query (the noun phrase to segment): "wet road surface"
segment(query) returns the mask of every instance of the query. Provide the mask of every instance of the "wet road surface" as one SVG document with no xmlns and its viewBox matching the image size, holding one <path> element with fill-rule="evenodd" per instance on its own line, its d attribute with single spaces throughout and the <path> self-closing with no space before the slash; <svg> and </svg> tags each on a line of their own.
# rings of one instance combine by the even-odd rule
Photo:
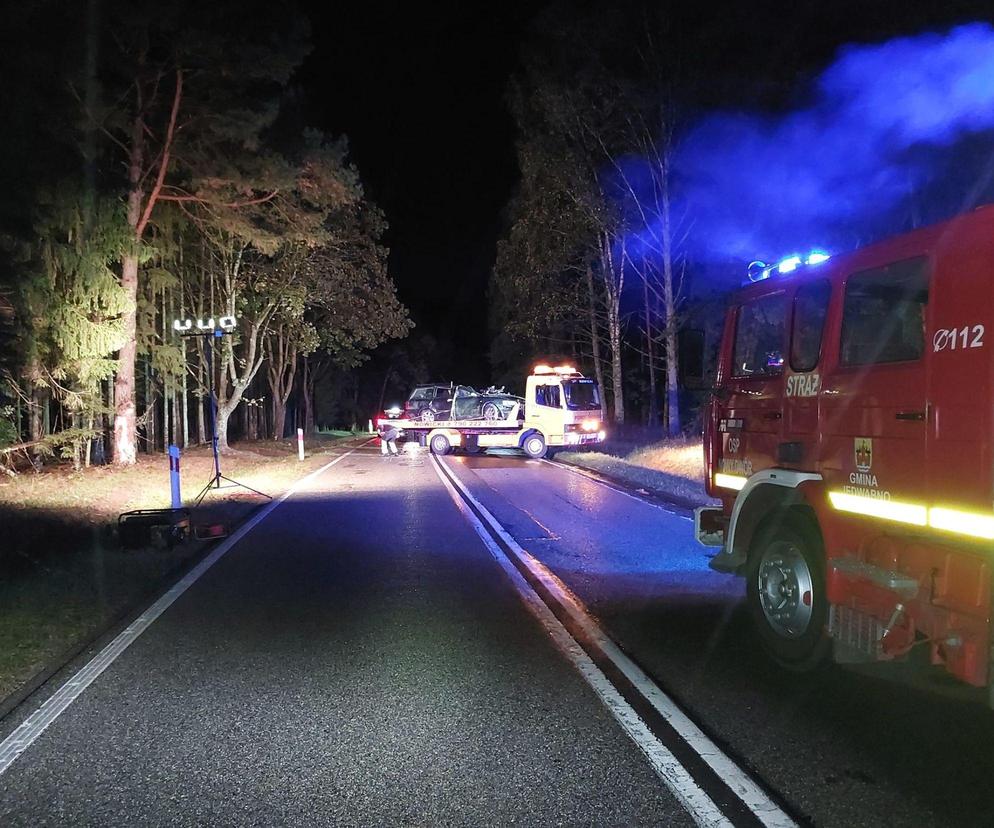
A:
<svg viewBox="0 0 994 828">
<path fill-rule="evenodd" d="M 834 666 L 813 674 L 790 674 L 768 661 L 757 645 L 744 606 L 744 582 L 707 568 L 708 550 L 694 543 L 690 515 L 642 501 L 547 462 L 487 456 L 445 458 L 445 462 L 526 550 L 543 562 L 576 593 L 614 640 L 684 707 L 712 738 L 780 795 L 796 814 L 817 825 L 994 825 L 994 714 L 985 707 L 983 692 L 957 685 L 941 673 L 913 665 Z"/>
<path fill-rule="evenodd" d="M 131 825 L 518 824 L 687 825 L 691 818 L 525 605 L 446 490 L 429 456 L 383 459 L 375 445 L 360 449 L 317 477 L 258 525 L 171 606 L 0 776 L 0 825 Z M 820 825 L 994 825 L 994 718 L 980 696 L 928 672 L 846 667 L 801 676 L 781 671 L 760 653 L 742 606 L 743 583 L 707 569 L 707 551 L 693 542 L 689 516 L 651 504 L 549 463 L 490 455 L 446 457 L 441 461 L 516 541 L 571 589 L 615 641 L 737 762 L 752 772 L 800 821 Z M 33 709 L 28 705 L 0 727 L 1 740 Z"/>
</svg>

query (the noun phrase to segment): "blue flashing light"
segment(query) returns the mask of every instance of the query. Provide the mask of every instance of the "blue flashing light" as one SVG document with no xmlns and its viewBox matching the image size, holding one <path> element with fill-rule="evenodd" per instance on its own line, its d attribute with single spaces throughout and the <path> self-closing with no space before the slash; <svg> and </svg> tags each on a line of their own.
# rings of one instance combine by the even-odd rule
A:
<svg viewBox="0 0 994 828">
<path fill-rule="evenodd" d="M 757 282 L 769 277 L 772 268 L 764 262 L 759 260 L 755 260 L 749 264 L 747 271 L 747 275 L 750 282 Z"/>
<path fill-rule="evenodd" d="M 750 263 L 747 270 L 749 282 L 757 282 L 768 278 L 776 273 L 781 274 L 787 274 L 792 273 L 802 266 L 809 266 L 821 264 L 831 258 L 829 254 L 821 250 L 813 250 L 805 256 L 797 255 L 792 255 L 773 265 L 768 265 L 759 259 Z"/>
<path fill-rule="evenodd" d="M 793 272 L 799 266 L 804 262 L 801 257 L 797 255 L 793 255 L 780 261 L 777 266 L 777 269 L 780 273 L 785 274 Z"/>
</svg>

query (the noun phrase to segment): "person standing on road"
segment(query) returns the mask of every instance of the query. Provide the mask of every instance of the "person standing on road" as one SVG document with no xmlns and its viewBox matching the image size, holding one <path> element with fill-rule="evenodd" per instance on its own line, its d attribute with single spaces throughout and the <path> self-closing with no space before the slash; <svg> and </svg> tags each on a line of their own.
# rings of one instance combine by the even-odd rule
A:
<svg viewBox="0 0 994 828">
<path fill-rule="evenodd" d="M 399 430 L 395 427 L 391 425 L 381 425 L 379 432 L 381 443 L 381 454 L 395 456 L 399 454 L 399 450 L 396 442 L 400 434 Z"/>
</svg>

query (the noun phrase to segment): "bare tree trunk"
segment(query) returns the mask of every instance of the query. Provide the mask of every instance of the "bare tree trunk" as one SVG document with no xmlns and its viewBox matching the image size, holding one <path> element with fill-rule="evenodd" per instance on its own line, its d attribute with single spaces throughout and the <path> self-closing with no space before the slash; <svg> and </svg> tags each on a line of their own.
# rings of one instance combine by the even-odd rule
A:
<svg viewBox="0 0 994 828">
<path fill-rule="evenodd" d="M 188 448 L 190 444 L 189 411 L 189 404 L 188 381 L 186 366 L 186 344 L 184 339 L 181 343 L 183 352 L 183 371 L 181 383 L 181 398 L 180 415 L 182 427 L 182 445 L 184 449 Z"/>
<path fill-rule="evenodd" d="M 118 353 L 118 363 L 114 386 L 114 442 L 113 453 L 114 463 L 118 465 L 133 465 L 136 461 L 135 365 L 137 352 L 136 331 L 136 313 L 138 274 L 138 258 L 134 254 L 122 257 L 122 269 L 121 284 L 127 298 L 128 304 L 122 318 L 124 344 Z M 129 195 L 129 221 L 132 210 L 132 197 Z M 135 195 L 140 199 L 140 190 Z"/>
<path fill-rule="evenodd" d="M 286 410 L 286 403 L 279 401 L 274 394 L 272 401 L 273 431 L 273 438 L 276 442 L 282 440 L 285 432 Z"/>
<path fill-rule="evenodd" d="M 625 421 L 621 343 L 620 297 L 623 286 L 623 271 L 625 258 L 622 252 L 620 270 L 617 274 L 610 240 L 605 233 L 602 239 L 602 258 L 603 270 L 602 275 L 606 289 L 608 329 L 609 342 L 611 349 L 612 382 L 614 409 L 614 422 L 622 425 Z"/>
<path fill-rule="evenodd" d="M 303 409 L 304 419 L 304 426 L 306 433 L 310 434 L 313 430 L 313 376 L 310 370 L 310 361 L 308 357 L 304 357 L 302 361 L 302 392 L 301 401 Z"/>
<path fill-rule="evenodd" d="M 216 433 L 218 441 L 218 448 L 219 452 L 227 452 L 230 448 L 227 435 L 229 419 L 234 407 L 226 407 L 223 409 L 218 405 L 216 425 Z"/>
<path fill-rule="evenodd" d="M 264 338 L 262 343 L 267 362 L 267 375 L 272 398 L 272 410 L 274 426 L 273 440 L 283 440 L 285 428 L 287 404 L 293 390 L 296 371 L 297 349 L 292 332 L 287 330 L 286 324 L 279 324 Z"/>
<path fill-rule="evenodd" d="M 668 184 L 668 175 L 663 182 L 662 210 L 663 218 L 662 240 L 663 252 L 663 297 L 665 317 L 665 335 L 664 342 L 666 361 L 667 414 L 667 433 L 671 436 L 678 436 L 681 432 L 678 377 L 678 348 L 672 241 L 672 233 Z"/>
<path fill-rule="evenodd" d="M 155 203 L 161 192 L 168 168 L 182 94 L 182 71 L 177 71 L 173 101 L 162 148 L 158 158 L 158 171 L 147 200 L 144 193 L 146 124 L 144 117 L 143 91 L 141 82 L 135 83 L 137 112 L 131 126 L 128 167 L 127 222 L 133 233 L 134 250 L 122 257 L 121 283 L 127 302 L 127 309 L 122 315 L 122 333 L 125 345 L 119 351 L 117 372 L 115 380 L 114 462 L 119 465 L 135 464 L 137 451 L 136 436 L 135 366 L 137 350 L 136 335 L 136 315 L 138 288 L 138 252 Z"/>
<path fill-rule="evenodd" d="M 42 440 L 46 435 L 44 410 L 47 405 L 47 396 L 43 393 L 43 389 L 32 387 L 31 392 L 31 404 L 29 416 L 30 426 L 30 441 L 35 442 Z"/>
<path fill-rule="evenodd" d="M 649 401 L 647 423 L 650 427 L 657 425 L 659 416 L 657 396 L 654 348 L 648 284 L 648 274 L 643 268 L 643 292 L 645 327 L 649 389 Z"/>
<path fill-rule="evenodd" d="M 156 424 L 156 416 L 155 397 L 153 389 L 149 363 L 147 359 L 144 362 L 144 369 L 146 408 L 144 417 L 145 425 L 145 444 L 147 453 L 155 450 L 156 444 L 157 429 Z"/>
<path fill-rule="evenodd" d="M 603 370 L 600 348 L 600 336 L 597 322 L 593 270 L 589 260 L 586 265 L 586 276 L 588 291 L 590 333 L 595 376 L 601 396 L 601 421 L 606 419 L 606 406 Z"/>
<path fill-rule="evenodd" d="M 384 409 L 385 393 L 389 379 L 393 371 L 392 362 L 391 363 L 386 370 L 381 388 L 381 392 L 379 398 L 377 413 L 382 412 Z"/>
</svg>

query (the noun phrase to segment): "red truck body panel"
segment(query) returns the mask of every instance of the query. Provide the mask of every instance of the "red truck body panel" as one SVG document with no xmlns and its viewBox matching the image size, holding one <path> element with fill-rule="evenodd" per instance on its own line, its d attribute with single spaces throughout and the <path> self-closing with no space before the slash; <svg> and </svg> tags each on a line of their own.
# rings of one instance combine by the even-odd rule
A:
<svg viewBox="0 0 994 828">
<path fill-rule="evenodd" d="M 718 369 L 718 390 L 706 413 L 705 446 L 709 493 L 722 499 L 727 516 L 754 488 L 742 488 L 757 472 L 774 469 L 811 473 L 822 478 L 798 488 L 823 537 L 833 637 L 852 646 L 857 623 L 878 636 L 865 651 L 883 659 L 903 654 L 916 642 L 928 641 L 934 660 L 971 684 L 987 683 L 990 659 L 991 557 L 994 552 L 994 433 L 994 207 L 985 207 L 963 216 L 747 286 L 737 294 L 727 316 Z"/>
</svg>

